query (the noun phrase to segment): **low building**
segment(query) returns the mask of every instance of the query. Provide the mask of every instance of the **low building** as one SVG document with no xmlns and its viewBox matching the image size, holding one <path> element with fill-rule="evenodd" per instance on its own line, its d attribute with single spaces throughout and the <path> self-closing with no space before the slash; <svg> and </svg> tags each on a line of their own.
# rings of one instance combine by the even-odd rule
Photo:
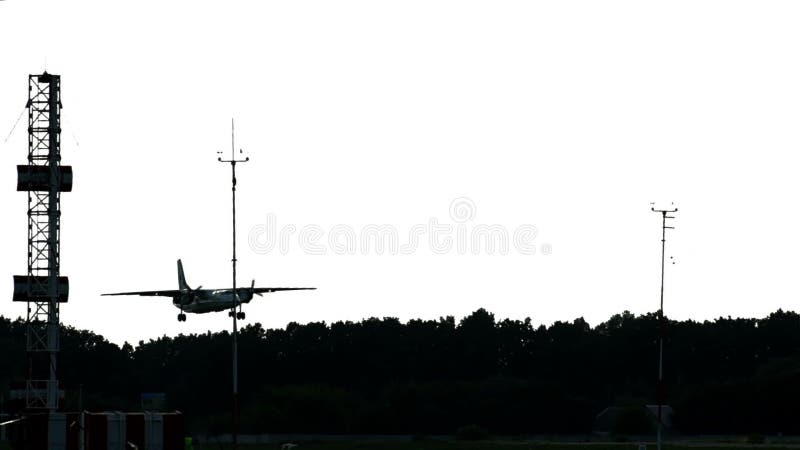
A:
<svg viewBox="0 0 800 450">
<path fill-rule="evenodd" d="M 606 408 L 596 416 L 593 427 L 593 432 L 602 435 L 643 435 L 653 433 L 656 431 L 658 424 L 658 405 L 645 405 L 641 406 L 611 406 Z M 672 421 L 673 409 L 668 405 L 662 405 L 661 412 L 662 419 L 665 429 L 670 429 L 672 426 Z"/>
</svg>

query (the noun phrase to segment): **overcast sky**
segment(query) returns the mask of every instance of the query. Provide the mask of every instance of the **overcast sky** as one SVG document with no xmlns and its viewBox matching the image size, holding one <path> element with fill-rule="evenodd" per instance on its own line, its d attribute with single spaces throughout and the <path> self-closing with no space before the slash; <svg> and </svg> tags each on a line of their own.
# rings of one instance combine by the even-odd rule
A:
<svg viewBox="0 0 800 450">
<path fill-rule="evenodd" d="M 677 264 L 667 266 L 666 313 L 673 318 L 702 320 L 723 316 L 763 316 L 779 308 L 797 309 L 800 242 L 796 152 L 800 143 L 800 3 L 785 1 L 372 1 L 203 2 L 142 0 L 133 2 L 8 0 L 0 3 L 0 269 L 1 315 L 18 318 L 26 305 L 12 302 L 12 275 L 26 273 L 26 194 L 15 192 L 15 165 L 26 163 L 26 117 L 3 143 L 26 104 L 28 74 L 48 71 L 62 76 L 63 123 L 62 157 L 75 170 L 74 191 L 62 196 L 62 274 L 70 277 L 70 300 L 62 309 L 62 322 L 99 333 L 116 343 L 230 327 L 226 314 L 191 315 L 181 324 L 168 298 L 100 297 L 105 292 L 177 288 L 176 259 L 182 258 L 191 287 L 221 288 L 230 286 L 230 167 L 217 162 L 218 150 L 230 151 L 230 118 L 236 117 L 236 141 L 251 161 L 238 167 L 240 284 L 256 279 L 257 286 L 317 286 L 317 291 L 270 294 L 246 306 L 247 321 L 280 328 L 291 322 L 356 320 L 367 317 L 432 318 L 465 315 L 483 306 L 501 318 L 531 318 L 537 324 L 583 317 L 594 325 L 625 309 L 642 314 L 659 308 L 660 217 L 650 211 L 650 202 L 680 207 L 666 246 Z M 377 233 L 387 239 L 383 251 L 369 238 Z M 486 233 L 497 239 L 494 250 L 486 245 Z"/>
</svg>

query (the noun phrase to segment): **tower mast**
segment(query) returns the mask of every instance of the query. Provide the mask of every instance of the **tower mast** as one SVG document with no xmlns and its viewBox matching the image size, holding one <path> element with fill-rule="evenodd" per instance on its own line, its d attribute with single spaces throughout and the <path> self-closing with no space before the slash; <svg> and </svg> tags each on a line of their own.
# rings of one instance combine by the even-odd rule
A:
<svg viewBox="0 0 800 450">
<path fill-rule="evenodd" d="M 662 407 L 664 400 L 663 369 L 663 346 L 665 327 L 663 308 L 664 302 L 664 287 L 666 230 L 675 228 L 667 225 L 667 220 L 676 218 L 669 215 L 677 212 L 678 208 L 666 209 L 655 209 L 655 207 L 651 207 L 651 211 L 662 214 L 662 233 L 661 272 L 660 305 L 658 312 L 659 328 L 659 345 L 657 395 L 658 393 L 657 416 L 657 450 L 662 450 L 662 440 L 663 428 Z"/>
<path fill-rule="evenodd" d="M 27 302 L 26 339 L 26 348 L 28 356 L 28 371 L 26 385 L 26 408 L 30 410 L 45 410 L 53 414 L 58 408 L 59 387 L 57 377 L 58 354 L 60 347 L 60 326 L 59 317 L 60 303 L 67 302 L 69 285 L 67 277 L 60 276 L 60 193 L 72 191 L 72 167 L 61 165 L 60 142 L 60 111 L 61 107 L 60 88 L 60 76 L 45 72 L 40 75 L 29 75 L 28 126 L 28 164 L 17 166 L 18 177 L 17 191 L 28 191 L 28 232 L 27 275 L 14 277 L 14 301 Z"/>
<path fill-rule="evenodd" d="M 249 156 L 242 159 L 236 159 L 234 137 L 234 122 L 232 118 L 231 125 L 231 158 L 228 160 L 224 160 L 219 156 L 218 162 L 230 163 L 232 171 L 232 267 L 232 304 L 229 314 L 232 318 L 233 324 L 232 342 L 233 346 L 232 368 L 233 376 L 232 388 L 233 392 L 233 446 L 234 450 L 238 448 L 238 344 L 237 340 L 238 328 L 237 321 L 240 317 L 244 318 L 242 311 L 236 312 L 237 306 L 241 309 L 241 306 L 238 300 L 237 281 L 236 234 L 236 186 L 237 182 L 235 169 L 237 163 L 243 163 L 249 161 Z"/>
</svg>

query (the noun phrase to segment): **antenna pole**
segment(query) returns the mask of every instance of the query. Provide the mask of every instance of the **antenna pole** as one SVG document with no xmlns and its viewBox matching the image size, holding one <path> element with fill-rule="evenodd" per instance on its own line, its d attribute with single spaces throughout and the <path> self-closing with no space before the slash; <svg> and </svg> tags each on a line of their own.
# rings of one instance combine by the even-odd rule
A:
<svg viewBox="0 0 800 450">
<path fill-rule="evenodd" d="M 233 375 L 232 387 L 233 393 L 233 446 L 234 450 L 238 449 L 238 341 L 238 326 L 237 322 L 238 316 L 236 309 L 240 305 L 237 288 L 236 270 L 237 266 L 236 249 L 236 181 L 235 169 L 237 162 L 242 163 L 249 161 L 249 157 L 237 160 L 235 156 L 234 133 L 234 121 L 232 118 L 231 125 L 231 156 L 230 160 L 224 160 L 219 156 L 218 162 L 230 163 L 232 171 L 232 282 L 232 305 L 229 314 L 232 318 L 233 322 L 233 331 L 232 335 L 233 339 L 233 365 L 232 369 Z"/>
<path fill-rule="evenodd" d="M 668 215 L 678 212 L 678 208 L 668 209 L 656 209 L 651 206 L 651 210 L 662 215 L 662 231 L 661 274 L 660 301 L 660 307 L 658 311 L 659 329 L 659 343 L 658 376 L 657 389 L 658 393 L 657 416 L 658 423 L 657 428 L 657 450 L 662 450 L 662 433 L 663 429 L 662 410 L 662 406 L 664 402 L 663 367 L 663 346 L 665 326 L 663 310 L 664 294 L 665 256 L 666 229 L 673 229 L 675 228 L 667 225 L 667 219 L 673 219 L 676 217 Z"/>
</svg>

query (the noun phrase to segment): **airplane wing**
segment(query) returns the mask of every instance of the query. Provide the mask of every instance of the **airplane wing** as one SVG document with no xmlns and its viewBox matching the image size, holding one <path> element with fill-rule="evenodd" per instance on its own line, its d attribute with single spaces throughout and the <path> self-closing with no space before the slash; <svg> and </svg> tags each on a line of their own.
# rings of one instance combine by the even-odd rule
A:
<svg viewBox="0 0 800 450">
<path fill-rule="evenodd" d="M 300 288 L 287 288 L 280 287 L 276 288 L 252 288 L 253 293 L 256 294 L 268 293 L 280 291 L 305 290 L 313 290 L 317 289 L 312 287 L 310 288 L 306 287 Z"/>
<path fill-rule="evenodd" d="M 160 291 L 145 291 L 133 292 L 113 293 L 101 294 L 104 296 L 115 296 L 128 295 L 151 296 L 157 296 L 174 297 L 180 295 L 182 291 L 176 290 L 164 290 Z"/>
</svg>

